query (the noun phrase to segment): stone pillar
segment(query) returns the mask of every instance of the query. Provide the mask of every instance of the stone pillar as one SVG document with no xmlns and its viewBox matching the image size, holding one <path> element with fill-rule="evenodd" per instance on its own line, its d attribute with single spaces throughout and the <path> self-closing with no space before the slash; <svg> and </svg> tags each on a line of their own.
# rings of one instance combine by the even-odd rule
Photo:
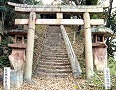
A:
<svg viewBox="0 0 116 90">
<path fill-rule="evenodd" d="M 27 35 L 27 42 L 26 55 L 25 68 L 24 76 L 26 76 L 24 78 L 26 79 L 24 80 L 31 81 L 32 73 L 32 69 L 33 57 L 34 43 L 35 27 L 35 25 L 36 13 L 34 12 L 30 12 L 29 23 L 29 27 Z"/>
<path fill-rule="evenodd" d="M 87 79 L 90 79 L 93 75 L 93 60 L 92 47 L 92 40 L 91 31 L 90 20 L 90 16 L 88 12 L 86 12 L 83 14 L 84 24 L 84 31 L 85 45 L 85 53 L 86 67 L 86 71 Z"/>
<path fill-rule="evenodd" d="M 63 13 L 57 13 L 57 19 L 63 19 Z"/>
</svg>

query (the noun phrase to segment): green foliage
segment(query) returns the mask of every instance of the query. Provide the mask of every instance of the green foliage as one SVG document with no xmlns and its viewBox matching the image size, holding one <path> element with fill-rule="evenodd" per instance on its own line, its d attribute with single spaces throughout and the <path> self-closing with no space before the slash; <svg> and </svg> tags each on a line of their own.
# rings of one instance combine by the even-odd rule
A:
<svg viewBox="0 0 116 90">
<path fill-rule="evenodd" d="M 104 87 L 104 82 L 103 78 L 104 80 L 103 76 L 101 76 L 96 72 L 94 72 L 94 77 L 93 75 L 92 79 L 88 80 L 89 85 L 91 86 L 95 86 L 103 89 Z"/>
<path fill-rule="evenodd" d="M 98 0 L 86 0 L 86 5 L 97 5 Z"/>
<path fill-rule="evenodd" d="M 2 55 L 4 56 L 0 56 L 0 68 L 9 67 L 10 66 L 10 62 L 9 61 L 8 56 Z"/>
<path fill-rule="evenodd" d="M 84 84 L 80 85 L 81 86 L 81 90 L 105 90 L 104 87 L 104 80 L 103 75 L 99 75 L 99 73 L 98 72 L 94 72 L 94 76 L 90 79 L 86 80 Z"/>
<path fill-rule="evenodd" d="M 100 13 L 96 14 L 92 14 L 91 16 L 91 19 L 106 19 L 105 13 Z"/>
<path fill-rule="evenodd" d="M 10 66 L 10 62 L 8 58 L 9 55 L 11 51 L 11 48 L 8 47 L 8 44 L 11 43 L 10 39 L 8 38 L 11 38 L 7 35 L 6 34 L 3 38 L 2 42 L 0 42 L 0 68 L 7 67 L 5 66 Z"/>
<path fill-rule="evenodd" d="M 116 35 L 116 13 L 113 13 L 110 18 L 110 23 L 111 21 L 110 26 L 111 28 L 114 32 Z"/>
<path fill-rule="evenodd" d="M 7 9 L 7 11 L 6 11 L 4 16 L 5 18 L 4 25 L 5 29 L 9 29 L 7 30 L 12 29 L 18 28 L 17 27 L 14 23 L 15 20 L 13 19 L 16 19 L 17 16 L 18 18 L 22 16 L 23 18 L 24 16 L 25 15 L 20 15 L 20 16 L 14 11 L 14 7 L 12 7 L 6 4 L 7 3 L 7 1 L 13 2 L 16 3 L 22 3 L 26 4 L 24 3 L 32 5 L 42 4 L 42 3 L 40 0 L 39 2 L 35 0 L 5 0 L 6 3 L 4 3 L 4 5 Z"/>
<path fill-rule="evenodd" d="M 115 35 L 116 35 L 116 13 L 114 13 L 110 16 L 110 23 L 109 24 L 110 24 L 110 27 L 114 33 L 112 36 L 107 38 L 106 44 L 108 45 L 108 49 L 107 49 L 108 50 L 108 55 L 111 56 L 115 50 L 113 50 L 113 48 L 116 48 L 116 45 L 114 45 L 113 43 L 111 43 L 113 39 L 115 39 Z M 112 48 L 112 47 L 114 47 Z"/>
<path fill-rule="evenodd" d="M 4 42 L 4 41 L 0 43 L 0 52 L 1 50 L 0 55 L 0 68 L 2 68 L 6 66 L 10 66 L 10 63 L 8 58 L 9 54 L 8 52 L 10 49 L 8 47 L 8 42 Z"/>
<path fill-rule="evenodd" d="M 4 12 L 8 10 L 7 9 L 5 6 L 0 6 L 0 12 Z"/>
<path fill-rule="evenodd" d="M 19 3 L 23 3 L 23 1 L 28 1 L 26 0 L 6 0 L 6 2 L 11 1 L 9 2 Z"/>
<path fill-rule="evenodd" d="M 110 69 L 110 72 L 111 76 L 116 76 L 116 60 L 115 62 L 113 57 L 109 57 L 108 60 L 108 65 Z"/>
</svg>

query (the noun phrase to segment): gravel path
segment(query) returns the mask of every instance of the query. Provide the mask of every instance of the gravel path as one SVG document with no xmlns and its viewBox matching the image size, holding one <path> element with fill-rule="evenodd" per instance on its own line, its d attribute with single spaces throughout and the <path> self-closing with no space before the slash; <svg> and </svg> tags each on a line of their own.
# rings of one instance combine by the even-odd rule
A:
<svg viewBox="0 0 116 90">
<path fill-rule="evenodd" d="M 11 89 L 14 90 L 79 90 L 78 86 L 76 82 L 76 79 L 75 79 L 70 75 L 64 78 L 60 78 L 56 77 L 58 78 L 53 77 L 55 78 L 52 78 L 48 77 L 50 78 L 43 77 L 39 77 L 33 78 L 33 80 L 35 83 L 34 84 L 30 84 L 24 83 L 24 85 L 19 89 Z"/>
</svg>

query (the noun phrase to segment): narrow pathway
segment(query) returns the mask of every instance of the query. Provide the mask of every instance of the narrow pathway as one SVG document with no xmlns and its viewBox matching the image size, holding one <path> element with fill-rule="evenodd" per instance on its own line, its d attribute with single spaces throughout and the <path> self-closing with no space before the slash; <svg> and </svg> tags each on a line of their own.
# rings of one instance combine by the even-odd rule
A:
<svg viewBox="0 0 116 90">
<path fill-rule="evenodd" d="M 43 53 L 42 54 L 41 60 L 39 60 L 38 71 L 38 76 L 53 77 L 64 77 L 70 74 L 71 74 L 71 67 L 68 56 L 65 45 L 62 34 L 60 28 L 60 26 L 49 26 L 48 31 L 47 29 L 46 37 L 44 41 Z"/>
</svg>

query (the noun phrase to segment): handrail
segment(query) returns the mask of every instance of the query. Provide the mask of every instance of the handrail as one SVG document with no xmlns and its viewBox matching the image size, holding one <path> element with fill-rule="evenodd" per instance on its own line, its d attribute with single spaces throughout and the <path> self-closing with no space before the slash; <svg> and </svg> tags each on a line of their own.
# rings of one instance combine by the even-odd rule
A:
<svg viewBox="0 0 116 90">
<path fill-rule="evenodd" d="M 72 46 L 68 36 L 63 25 L 60 26 L 62 32 L 65 43 L 68 54 L 68 56 L 70 60 L 72 71 L 74 77 L 81 75 L 82 71 L 76 56 L 75 54 Z"/>
</svg>

